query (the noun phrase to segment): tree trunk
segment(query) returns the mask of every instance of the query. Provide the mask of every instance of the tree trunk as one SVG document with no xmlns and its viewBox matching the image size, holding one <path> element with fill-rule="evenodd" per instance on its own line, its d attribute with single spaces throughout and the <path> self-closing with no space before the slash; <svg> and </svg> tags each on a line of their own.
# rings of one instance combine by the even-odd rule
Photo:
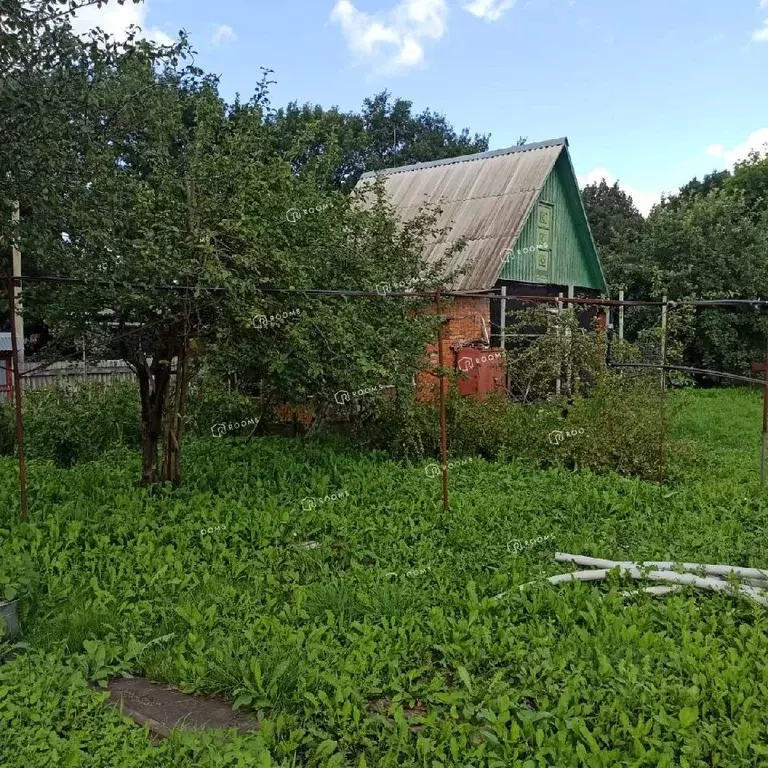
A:
<svg viewBox="0 0 768 768">
<path fill-rule="evenodd" d="M 181 484 L 181 470 L 180 461 L 183 426 L 188 384 L 188 369 L 189 357 L 188 348 L 184 345 L 177 357 L 177 367 L 175 387 L 173 395 L 173 404 L 167 415 L 167 426 L 164 444 L 163 481 L 170 482 L 177 487 Z"/>
<path fill-rule="evenodd" d="M 158 446 L 162 433 L 163 414 L 167 391 L 170 379 L 170 364 L 167 360 L 160 361 L 155 358 L 149 366 L 145 360 L 138 361 L 136 368 L 140 387 L 141 409 L 142 474 L 141 485 L 148 486 L 158 482 Z"/>
</svg>

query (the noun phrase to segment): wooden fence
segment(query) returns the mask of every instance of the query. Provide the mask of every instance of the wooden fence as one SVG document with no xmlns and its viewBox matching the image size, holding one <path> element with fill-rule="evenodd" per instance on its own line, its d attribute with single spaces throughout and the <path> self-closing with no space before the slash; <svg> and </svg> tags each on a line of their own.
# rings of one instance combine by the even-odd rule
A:
<svg viewBox="0 0 768 768">
<path fill-rule="evenodd" d="M 57 362 L 44 366 L 38 362 L 26 362 L 21 365 L 23 389 L 27 391 L 50 387 L 57 383 L 103 382 L 104 383 L 123 380 L 133 380 L 135 376 L 131 370 L 123 360 L 105 360 L 85 365 L 81 362 Z"/>
</svg>

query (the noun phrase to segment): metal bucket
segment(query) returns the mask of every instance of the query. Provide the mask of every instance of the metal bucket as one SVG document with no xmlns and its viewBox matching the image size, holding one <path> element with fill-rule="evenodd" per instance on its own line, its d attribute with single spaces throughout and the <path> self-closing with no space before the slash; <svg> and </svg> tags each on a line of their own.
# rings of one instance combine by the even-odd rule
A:
<svg viewBox="0 0 768 768">
<path fill-rule="evenodd" d="M 18 617 L 17 608 L 18 602 L 14 600 L 9 602 L 4 602 L 0 601 L 0 638 L 5 634 L 13 637 L 21 633 Z"/>
</svg>

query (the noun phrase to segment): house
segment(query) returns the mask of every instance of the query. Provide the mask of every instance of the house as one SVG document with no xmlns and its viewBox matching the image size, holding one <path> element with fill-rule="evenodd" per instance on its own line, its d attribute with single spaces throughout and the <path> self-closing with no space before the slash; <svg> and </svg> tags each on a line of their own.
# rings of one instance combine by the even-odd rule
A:
<svg viewBox="0 0 768 768">
<path fill-rule="evenodd" d="M 457 240 L 465 238 L 467 246 L 445 263 L 448 271 L 463 270 L 450 289 L 463 292 L 488 291 L 498 295 L 504 287 L 508 296 L 555 296 L 595 297 L 607 295 L 607 285 L 582 202 L 566 139 L 558 139 L 363 174 L 357 186 L 363 191 L 378 174 L 383 180 L 386 195 L 403 221 L 413 218 L 426 203 L 442 207 L 435 226 L 445 232 L 427 246 L 425 257 L 428 264 L 440 260 Z M 502 300 L 508 313 L 523 305 L 513 299 L 461 298 L 455 300 L 443 313 L 450 318 L 444 338 L 444 359 L 458 367 L 463 347 L 494 348 L 500 344 Z M 581 321 L 586 327 L 595 312 L 585 313 Z"/>
</svg>

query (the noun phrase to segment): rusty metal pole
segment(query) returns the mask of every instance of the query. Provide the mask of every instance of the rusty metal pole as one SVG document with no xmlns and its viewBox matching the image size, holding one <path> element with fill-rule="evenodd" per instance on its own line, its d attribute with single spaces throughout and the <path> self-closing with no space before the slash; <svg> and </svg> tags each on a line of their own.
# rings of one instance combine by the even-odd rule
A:
<svg viewBox="0 0 768 768">
<path fill-rule="evenodd" d="M 761 450 L 761 488 L 765 490 L 766 484 L 766 459 L 768 452 L 768 339 L 766 345 L 765 374 L 763 413 L 762 443 Z"/>
<path fill-rule="evenodd" d="M 9 273 L 7 285 L 12 353 L 15 400 L 16 430 L 16 438 L 18 454 L 21 517 L 22 521 L 28 521 L 28 510 L 26 480 L 26 468 L 24 452 L 22 409 L 22 395 L 19 365 L 18 345 L 15 321 L 15 304 L 14 277 Z"/>
<path fill-rule="evenodd" d="M 435 293 L 436 309 L 439 323 L 438 328 L 438 359 L 440 383 L 440 412 L 441 446 L 442 483 L 443 505 L 443 510 L 447 512 L 449 508 L 448 495 L 447 443 L 446 418 L 445 393 L 443 342 L 443 321 L 441 309 L 441 294 L 439 290 Z"/>
<path fill-rule="evenodd" d="M 665 293 L 662 300 L 661 329 L 661 348 L 660 352 L 661 356 L 661 380 L 660 382 L 662 391 L 666 391 L 666 371 L 664 367 L 666 363 L 667 333 L 668 319 L 668 306 L 667 297 Z"/>
</svg>

